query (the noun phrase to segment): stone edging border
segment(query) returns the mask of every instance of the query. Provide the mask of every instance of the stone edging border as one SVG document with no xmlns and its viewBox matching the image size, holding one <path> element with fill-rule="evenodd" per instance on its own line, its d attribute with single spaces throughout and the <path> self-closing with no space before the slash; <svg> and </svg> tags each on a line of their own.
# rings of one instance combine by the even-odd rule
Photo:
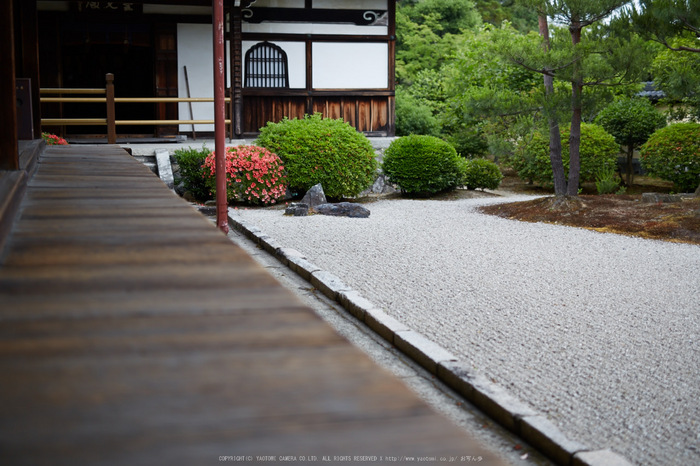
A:
<svg viewBox="0 0 700 466">
<path fill-rule="evenodd" d="M 623 456 L 608 449 L 592 449 L 581 443 L 568 439 L 551 421 L 510 394 L 503 388 L 477 373 L 468 365 L 440 346 L 385 313 L 360 294 L 345 284 L 336 276 L 319 268 L 298 251 L 282 247 L 277 241 L 263 233 L 259 228 L 241 219 L 229 208 L 228 223 L 332 300 L 337 302 L 347 311 L 466 399 L 505 428 L 519 436 L 558 465 L 573 466 L 629 466 L 634 465 Z"/>
</svg>

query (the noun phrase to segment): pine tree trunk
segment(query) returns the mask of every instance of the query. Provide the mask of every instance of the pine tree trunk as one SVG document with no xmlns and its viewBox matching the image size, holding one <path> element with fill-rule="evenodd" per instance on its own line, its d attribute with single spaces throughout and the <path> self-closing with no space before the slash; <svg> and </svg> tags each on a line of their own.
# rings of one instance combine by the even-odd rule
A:
<svg viewBox="0 0 700 466">
<path fill-rule="evenodd" d="M 580 61 L 576 61 L 573 65 L 574 71 L 572 85 L 572 119 L 571 123 L 569 144 L 570 150 L 567 195 L 572 196 L 577 196 L 580 178 L 580 148 L 581 132 L 582 110 L 582 101 L 583 81 L 581 75 L 581 65 Z M 575 46 L 580 43 L 581 37 L 581 23 L 577 19 L 572 18 L 570 30 L 573 45 Z"/>
<path fill-rule="evenodd" d="M 553 77 L 546 74 L 544 75 L 545 97 L 545 112 L 547 115 L 549 130 L 549 139 L 550 161 L 552 167 L 555 195 L 559 196 L 566 195 L 567 189 L 567 183 L 562 158 L 561 134 L 555 112 L 549 107 L 549 98 L 554 94 Z M 539 32 L 543 39 L 545 51 L 548 51 L 550 47 L 548 25 L 546 16 L 540 12 L 538 18 Z"/>
<path fill-rule="evenodd" d="M 627 180 L 626 182 L 628 187 L 632 186 L 634 176 L 633 167 L 634 146 L 629 144 L 627 155 Z"/>
</svg>

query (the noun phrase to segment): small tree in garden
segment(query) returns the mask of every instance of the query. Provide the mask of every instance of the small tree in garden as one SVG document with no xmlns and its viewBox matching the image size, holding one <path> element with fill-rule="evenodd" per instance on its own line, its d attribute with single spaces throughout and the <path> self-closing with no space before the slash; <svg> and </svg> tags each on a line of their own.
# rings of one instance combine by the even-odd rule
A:
<svg viewBox="0 0 700 466">
<path fill-rule="evenodd" d="M 658 129 L 666 125 L 666 118 L 656 110 L 648 100 L 639 98 L 616 100 L 602 110 L 596 118 L 596 123 L 600 125 L 615 138 L 616 142 L 626 148 L 626 185 L 631 187 L 633 180 L 633 169 L 632 165 L 634 150 L 639 147 Z"/>
<path fill-rule="evenodd" d="M 700 123 L 680 123 L 665 127 L 655 132 L 641 148 L 641 162 L 642 166 L 648 174 L 674 183 L 676 189 L 680 192 L 693 192 L 700 183 Z"/>
<path fill-rule="evenodd" d="M 285 195 L 287 188 L 286 179 L 281 159 L 276 155 L 261 147 L 244 145 L 226 148 L 226 173 L 227 201 L 240 201 L 255 204 L 273 204 Z M 216 171 L 215 152 L 212 151 L 207 157 L 204 163 L 203 169 L 211 190 L 215 190 L 215 179 Z"/>
</svg>

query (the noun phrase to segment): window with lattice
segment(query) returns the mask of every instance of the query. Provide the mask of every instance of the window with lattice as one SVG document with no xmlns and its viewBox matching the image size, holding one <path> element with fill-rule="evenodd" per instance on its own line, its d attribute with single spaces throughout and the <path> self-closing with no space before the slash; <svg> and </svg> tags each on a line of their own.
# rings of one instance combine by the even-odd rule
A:
<svg viewBox="0 0 700 466">
<path fill-rule="evenodd" d="M 289 84 L 287 55 L 280 47 L 269 42 L 262 42 L 253 46 L 246 52 L 245 61 L 245 87 L 262 88 L 288 88 Z"/>
</svg>

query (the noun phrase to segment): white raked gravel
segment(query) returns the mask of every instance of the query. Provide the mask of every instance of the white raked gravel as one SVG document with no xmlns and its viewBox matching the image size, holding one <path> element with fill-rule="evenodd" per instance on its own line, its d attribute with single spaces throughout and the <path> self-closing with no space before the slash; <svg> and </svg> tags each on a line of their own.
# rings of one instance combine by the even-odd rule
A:
<svg viewBox="0 0 700 466">
<path fill-rule="evenodd" d="M 553 421 L 569 438 L 596 448 L 610 448 L 639 464 L 700 464 L 700 246 L 648 240 L 554 225 L 517 222 L 475 212 L 475 206 L 497 202 L 524 200 L 527 196 L 480 198 L 455 201 L 385 200 L 364 205 L 372 211 L 369 219 L 341 218 L 324 216 L 288 217 L 280 210 L 261 209 L 239 210 L 238 214 L 286 247 L 301 251 L 312 263 L 334 274 L 393 317 L 447 349 Z"/>
</svg>

